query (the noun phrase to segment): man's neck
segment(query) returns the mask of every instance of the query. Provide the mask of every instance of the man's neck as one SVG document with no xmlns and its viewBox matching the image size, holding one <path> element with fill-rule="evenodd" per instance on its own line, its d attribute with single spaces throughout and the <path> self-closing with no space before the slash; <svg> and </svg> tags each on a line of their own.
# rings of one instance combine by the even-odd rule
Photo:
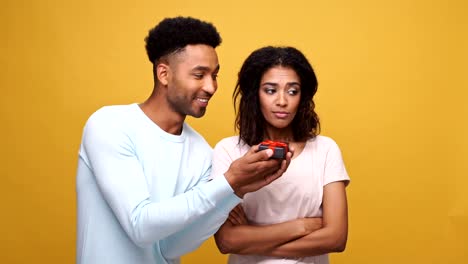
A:
<svg viewBox="0 0 468 264">
<path fill-rule="evenodd" d="M 162 97 L 152 96 L 143 103 L 139 105 L 143 112 L 157 125 L 162 129 L 168 133 L 176 135 L 180 135 L 182 133 L 182 129 L 185 117 L 171 110 L 165 101 L 157 98 L 161 98 Z"/>
</svg>

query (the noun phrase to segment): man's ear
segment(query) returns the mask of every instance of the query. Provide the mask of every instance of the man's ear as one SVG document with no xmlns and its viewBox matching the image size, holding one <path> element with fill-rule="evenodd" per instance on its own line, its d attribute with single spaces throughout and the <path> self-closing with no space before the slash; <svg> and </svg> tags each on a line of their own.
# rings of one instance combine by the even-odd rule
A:
<svg viewBox="0 0 468 264">
<path fill-rule="evenodd" d="M 156 78 L 161 84 L 166 86 L 168 83 L 168 79 L 170 68 L 169 70 L 169 65 L 162 63 L 158 63 L 155 68 L 155 76 Z"/>
</svg>

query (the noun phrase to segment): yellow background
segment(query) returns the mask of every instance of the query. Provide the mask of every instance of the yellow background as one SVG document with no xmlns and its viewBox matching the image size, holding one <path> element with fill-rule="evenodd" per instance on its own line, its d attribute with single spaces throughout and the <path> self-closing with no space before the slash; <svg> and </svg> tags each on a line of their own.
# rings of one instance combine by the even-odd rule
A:
<svg viewBox="0 0 468 264">
<path fill-rule="evenodd" d="M 348 245 L 344 253 L 331 255 L 332 263 L 463 263 L 468 257 L 468 165 L 468 123 L 467 91 L 468 3 L 463 0 L 404 0 L 382 1 L 365 0 L 289 1 L 121 1 L 1 0 L 0 33 L 1 180 L 0 263 L 73 263 L 75 256 L 75 171 L 82 128 L 88 116 L 103 105 L 142 102 L 150 94 L 152 87 L 151 65 L 146 57 L 143 40 L 149 29 L 166 16 L 189 15 L 213 22 L 219 30 L 224 41 L 218 52 L 221 64 L 218 92 L 211 102 L 206 116 L 200 120 L 187 119 L 213 145 L 222 138 L 233 134 L 234 116 L 231 97 L 239 67 L 250 52 L 264 45 L 291 45 L 303 50 L 313 65 L 319 78 L 319 90 L 316 100 L 323 127 L 322 133 L 335 139 L 341 147 L 352 182 L 348 189 L 350 226 Z M 225 259 L 209 239 L 198 251 L 183 258 L 183 263 L 222 263 Z"/>
</svg>

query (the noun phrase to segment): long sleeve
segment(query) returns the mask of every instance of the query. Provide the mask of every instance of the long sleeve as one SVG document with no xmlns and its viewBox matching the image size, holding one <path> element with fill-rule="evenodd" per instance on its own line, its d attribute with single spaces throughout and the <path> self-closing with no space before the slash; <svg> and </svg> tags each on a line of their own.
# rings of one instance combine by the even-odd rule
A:
<svg viewBox="0 0 468 264">
<path fill-rule="evenodd" d="M 181 231 L 176 233 L 161 241 L 161 249 L 162 253 L 166 259 L 173 259 L 192 251 L 199 247 L 203 242 L 217 232 L 219 228 L 226 220 L 230 211 L 238 204 L 241 199 L 236 196 L 228 197 L 222 202 L 217 210 L 213 210 L 200 219 L 185 228 Z"/>
<path fill-rule="evenodd" d="M 232 189 L 223 176 L 204 184 L 197 185 L 187 192 L 156 202 L 151 199 L 148 182 L 144 169 L 141 164 L 141 157 L 137 155 L 137 151 L 131 136 L 120 128 L 117 122 L 110 122 L 98 117 L 91 117 L 86 126 L 83 137 L 82 149 L 80 155 L 93 173 L 102 196 L 112 210 L 124 230 L 134 243 L 142 247 L 149 246 L 157 241 L 161 240 L 183 230 L 188 226 L 209 215 L 216 215 L 216 209 L 222 205 L 227 198 L 235 196 Z M 229 213 L 230 207 L 226 206 L 220 215 Z M 167 167 L 173 164 L 163 164 Z"/>
<path fill-rule="evenodd" d="M 164 240 L 161 245 L 163 254 L 166 258 L 171 259 L 184 254 L 193 250 L 202 244 L 205 240 L 218 231 L 219 227 L 225 222 L 231 210 L 243 200 L 234 194 L 224 199 L 217 209 L 212 211 L 203 218 L 186 227 L 186 228 Z M 233 160 L 232 159 L 224 148 L 223 144 L 217 144 L 214 151 L 213 156 L 211 175 L 204 175 L 203 182 L 209 179 L 216 179 L 220 178 L 224 179 L 223 175 L 228 169 Z"/>
</svg>

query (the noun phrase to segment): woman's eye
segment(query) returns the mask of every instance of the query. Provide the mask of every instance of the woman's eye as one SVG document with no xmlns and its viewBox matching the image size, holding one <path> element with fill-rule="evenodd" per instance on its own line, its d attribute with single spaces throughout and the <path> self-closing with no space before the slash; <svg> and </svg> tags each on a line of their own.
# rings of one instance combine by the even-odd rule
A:
<svg viewBox="0 0 468 264">
<path fill-rule="evenodd" d="M 265 92 L 268 94 L 272 94 L 275 93 L 275 89 L 271 88 L 265 88 Z"/>
<path fill-rule="evenodd" d="M 288 92 L 288 94 L 292 95 L 296 95 L 300 92 L 296 89 L 289 89 Z"/>
</svg>

